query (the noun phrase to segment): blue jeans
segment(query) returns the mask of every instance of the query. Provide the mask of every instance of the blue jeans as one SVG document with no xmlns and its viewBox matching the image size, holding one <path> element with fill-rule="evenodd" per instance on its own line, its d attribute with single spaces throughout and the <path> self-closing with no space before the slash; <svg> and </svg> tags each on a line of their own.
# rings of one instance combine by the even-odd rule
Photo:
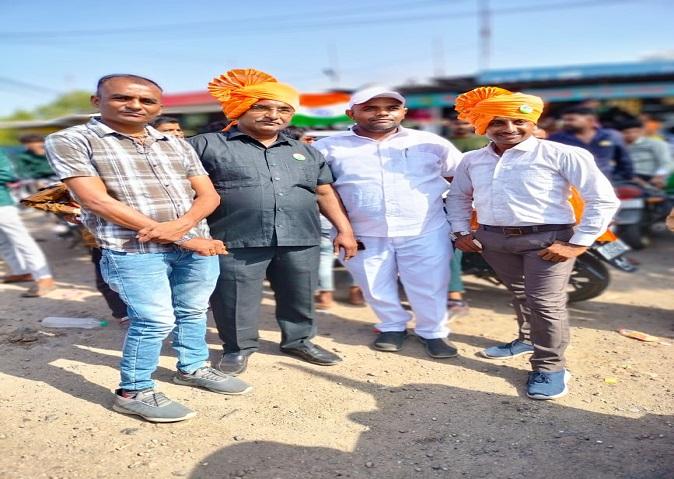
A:
<svg viewBox="0 0 674 479">
<path fill-rule="evenodd" d="M 318 280 L 318 291 L 333 291 L 334 287 L 333 268 L 335 259 L 333 243 L 328 233 L 324 235 L 322 231 L 320 246 L 320 256 Z"/>
<path fill-rule="evenodd" d="M 462 265 L 461 265 L 463 253 L 460 249 L 454 249 L 454 251 L 450 263 L 450 267 L 451 273 L 449 287 L 448 292 L 457 292 L 464 293 L 464 285 L 462 279 Z"/>
<path fill-rule="evenodd" d="M 177 248 L 174 252 L 134 254 L 103 249 L 100 263 L 102 276 L 111 288 L 118 293 L 127 306 L 130 325 L 124 342 L 120 366 L 121 372 L 120 388 L 127 390 L 141 390 L 155 387 L 151 375 L 157 368 L 163 340 L 173 331 L 173 346 L 178 356 L 177 369 L 190 373 L 205 365 L 208 355 L 208 347 L 205 339 L 208 301 L 214 289 L 219 272 L 218 256 L 207 257 Z"/>
</svg>

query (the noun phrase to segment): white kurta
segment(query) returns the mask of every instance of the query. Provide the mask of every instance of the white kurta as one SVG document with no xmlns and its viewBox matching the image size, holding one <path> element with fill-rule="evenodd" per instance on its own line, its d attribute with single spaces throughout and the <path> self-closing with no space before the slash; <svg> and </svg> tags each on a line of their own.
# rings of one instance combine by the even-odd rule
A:
<svg viewBox="0 0 674 479">
<path fill-rule="evenodd" d="M 343 201 L 356 235 L 367 248 L 345 264 L 362 290 L 366 300 L 381 320 L 377 327 L 381 331 L 403 331 L 412 316 L 401 307 L 398 291 L 398 276 L 403 284 L 416 318 L 416 333 L 427 339 L 446 337 L 449 331 L 447 327 L 446 296 L 449 279 L 449 262 L 451 258 L 451 245 L 448 226 L 443 208 L 443 195 L 450 189 L 445 177 L 452 177 L 461 159 L 461 153 L 448 141 L 434 134 L 400 127 L 398 132 L 380 141 L 356 135 L 352 130 L 320 140 L 313 145 L 325 156 L 335 179 L 333 184 Z"/>
</svg>

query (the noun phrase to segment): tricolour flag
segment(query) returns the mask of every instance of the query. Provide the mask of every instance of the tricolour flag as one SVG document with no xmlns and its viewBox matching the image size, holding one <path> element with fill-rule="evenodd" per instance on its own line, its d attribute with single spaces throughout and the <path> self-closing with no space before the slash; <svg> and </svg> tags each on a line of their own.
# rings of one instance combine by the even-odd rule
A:
<svg viewBox="0 0 674 479">
<path fill-rule="evenodd" d="M 300 127 L 330 127 L 341 124 L 348 124 L 353 122 L 345 113 L 351 95 L 338 92 L 331 93 L 314 93 L 302 94 L 300 98 L 300 109 L 293 118 L 291 124 Z"/>
</svg>

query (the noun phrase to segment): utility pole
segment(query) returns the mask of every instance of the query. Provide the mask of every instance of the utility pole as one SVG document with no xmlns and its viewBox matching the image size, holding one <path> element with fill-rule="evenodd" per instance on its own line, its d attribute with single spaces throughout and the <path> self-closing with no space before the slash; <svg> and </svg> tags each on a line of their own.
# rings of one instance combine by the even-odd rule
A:
<svg viewBox="0 0 674 479">
<path fill-rule="evenodd" d="M 327 47 L 328 64 L 329 64 L 328 68 L 323 69 L 323 73 L 332 81 L 332 85 L 334 89 L 339 89 L 340 83 L 340 76 L 338 58 L 336 45 L 334 43 L 330 43 Z"/>
<path fill-rule="evenodd" d="M 445 55 L 444 40 L 440 35 L 433 37 L 432 46 L 433 70 L 435 78 L 439 78 L 445 76 Z"/>
<path fill-rule="evenodd" d="M 479 28 L 479 43 L 480 47 L 478 50 L 479 54 L 478 63 L 478 71 L 482 72 L 489 69 L 491 57 L 491 12 L 489 4 L 489 0 L 478 0 Z"/>
</svg>

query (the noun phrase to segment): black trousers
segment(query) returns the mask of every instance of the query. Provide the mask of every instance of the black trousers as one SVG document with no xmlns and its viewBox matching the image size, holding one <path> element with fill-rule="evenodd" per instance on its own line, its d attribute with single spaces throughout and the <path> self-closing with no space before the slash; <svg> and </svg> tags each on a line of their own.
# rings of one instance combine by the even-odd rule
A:
<svg viewBox="0 0 674 479">
<path fill-rule="evenodd" d="M 127 307 L 116 292 L 112 290 L 104 280 L 101 274 L 100 263 L 102 253 L 100 248 L 91 248 L 91 259 L 95 266 L 96 286 L 97 290 L 102 294 L 111 311 L 114 318 L 120 319 L 127 316 Z"/>
<path fill-rule="evenodd" d="M 313 296 L 317 287 L 319 255 L 320 246 L 315 246 L 283 246 L 236 248 L 230 249 L 228 255 L 220 256 L 220 275 L 214 292 L 210 300 L 215 320 L 225 353 L 243 350 L 256 351 L 259 346 L 258 324 L 265 276 L 269 279 L 276 298 L 276 318 L 282 333 L 281 348 L 295 347 L 316 336 L 315 312 Z"/>
</svg>

